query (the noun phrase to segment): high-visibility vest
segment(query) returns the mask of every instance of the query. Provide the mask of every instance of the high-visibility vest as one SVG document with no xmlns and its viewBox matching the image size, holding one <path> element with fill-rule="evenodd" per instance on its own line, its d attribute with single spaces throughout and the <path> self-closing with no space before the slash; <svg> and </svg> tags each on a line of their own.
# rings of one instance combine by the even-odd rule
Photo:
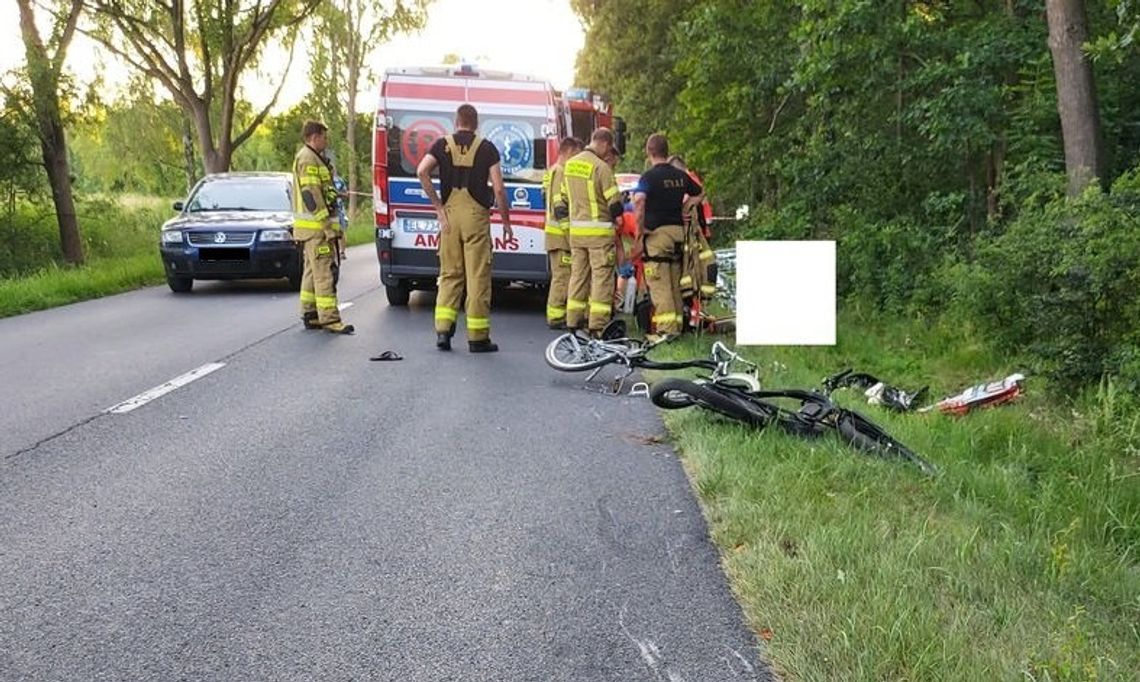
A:
<svg viewBox="0 0 1140 682">
<path fill-rule="evenodd" d="M 562 190 L 564 202 L 568 205 L 570 237 L 612 237 L 614 233 L 614 221 L 611 216 L 609 206 L 617 200 L 619 189 L 612 168 L 592 150 L 588 148 L 566 162 L 563 172 Z"/>
</svg>

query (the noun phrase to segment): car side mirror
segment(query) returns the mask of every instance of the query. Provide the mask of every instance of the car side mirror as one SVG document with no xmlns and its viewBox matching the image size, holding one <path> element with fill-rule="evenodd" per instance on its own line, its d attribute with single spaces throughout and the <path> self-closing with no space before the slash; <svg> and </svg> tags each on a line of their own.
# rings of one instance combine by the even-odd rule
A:
<svg viewBox="0 0 1140 682">
<path fill-rule="evenodd" d="M 624 156 L 626 152 L 626 125 L 624 119 L 621 117 L 615 117 L 615 147 L 619 154 Z"/>
<path fill-rule="evenodd" d="M 181 201 L 175 201 L 172 206 L 173 210 L 181 212 L 184 207 L 184 203 Z"/>
</svg>

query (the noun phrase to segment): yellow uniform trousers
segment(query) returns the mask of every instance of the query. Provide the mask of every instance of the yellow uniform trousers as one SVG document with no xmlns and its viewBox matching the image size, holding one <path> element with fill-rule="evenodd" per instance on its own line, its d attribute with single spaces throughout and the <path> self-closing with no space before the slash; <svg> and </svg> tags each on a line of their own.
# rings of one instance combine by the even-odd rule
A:
<svg viewBox="0 0 1140 682">
<path fill-rule="evenodd" d="M 481 205 L 464 190 L 453 190 L 443 208 L 449 227 L 440 237 L 439 247 L 440 271 L 434 318 L 436 333 L 454 333 L 461 304 L 465 313 L 467 336 L 469 341 L 489 340 L 490 330 L 492 244 L 490 233 L 490 211 Z"/>
<path fill-rule="evenodd" d="M 303 244 L 303 271 L 300 290 L 300 299 L 302 315 L 317 313 L 318 323 L 322 325 L 340 322 L 340 318 L 332 268 L 336 256 L 333 250 L 336 246 L 334 240 L 337 235 L 336 231 L 328 228 L 321 230 L 295 229 L 296 239 Z"/>
<path fill-rule="evenodd" d="M 682 275 L 682 253 L 685 235 L 684 228 L 678 225 L 664 225 L 647 232 L 645 238 L 645 256 L 644 271 L 654 309 L 652 320 L 656 332 L 660 334 L 680 334 L 683 324 L 683 303 L 680 283 Z"/>
<path fill-rule="evenodd" d="M 611 319 L 616 277 L 616 252 L 613 235 L 605 236 L 576 237 L 571 230 L 570 242 L 571 252 L 571 267 L 567 305 L 566 323 L 569 328 L 580 328 L 585 324 L 590 332 L 600 333 Z"/>
</svg>

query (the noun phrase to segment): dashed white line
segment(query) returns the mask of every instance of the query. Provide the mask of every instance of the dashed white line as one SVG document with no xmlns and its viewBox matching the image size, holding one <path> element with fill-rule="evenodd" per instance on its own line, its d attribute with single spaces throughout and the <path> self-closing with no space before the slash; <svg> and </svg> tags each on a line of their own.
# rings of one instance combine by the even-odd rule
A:
<svg viewBox="0 0 1140 682">
<path fill-rule="evenodd" d="M 343 311 L 350 307 L 354 306 L 354 302 L 350 301 L 344 303 L 338 304 L 338 310 Z"/>
<path fill-rule="evenodd" d="M 225 366 L 225 363 L 208 363 L 153 388 L 105 410 L 106 413 L 123 414 L 138 408 L 178 388 L 207 375 Z"/>
</svg>

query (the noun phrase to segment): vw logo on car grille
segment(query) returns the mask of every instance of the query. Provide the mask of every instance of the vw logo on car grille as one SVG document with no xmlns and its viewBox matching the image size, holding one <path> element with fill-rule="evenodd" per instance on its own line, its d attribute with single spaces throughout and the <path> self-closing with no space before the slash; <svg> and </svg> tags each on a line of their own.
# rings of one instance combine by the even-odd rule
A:
<svg viewBox="0 0 1140 682">
<path fill-rule="evenodd" d="M 219 244 L 225 243 L 227 238 L 225 232 L 217 232 L 214 236 L 214 242 Z"/>
</svg>

